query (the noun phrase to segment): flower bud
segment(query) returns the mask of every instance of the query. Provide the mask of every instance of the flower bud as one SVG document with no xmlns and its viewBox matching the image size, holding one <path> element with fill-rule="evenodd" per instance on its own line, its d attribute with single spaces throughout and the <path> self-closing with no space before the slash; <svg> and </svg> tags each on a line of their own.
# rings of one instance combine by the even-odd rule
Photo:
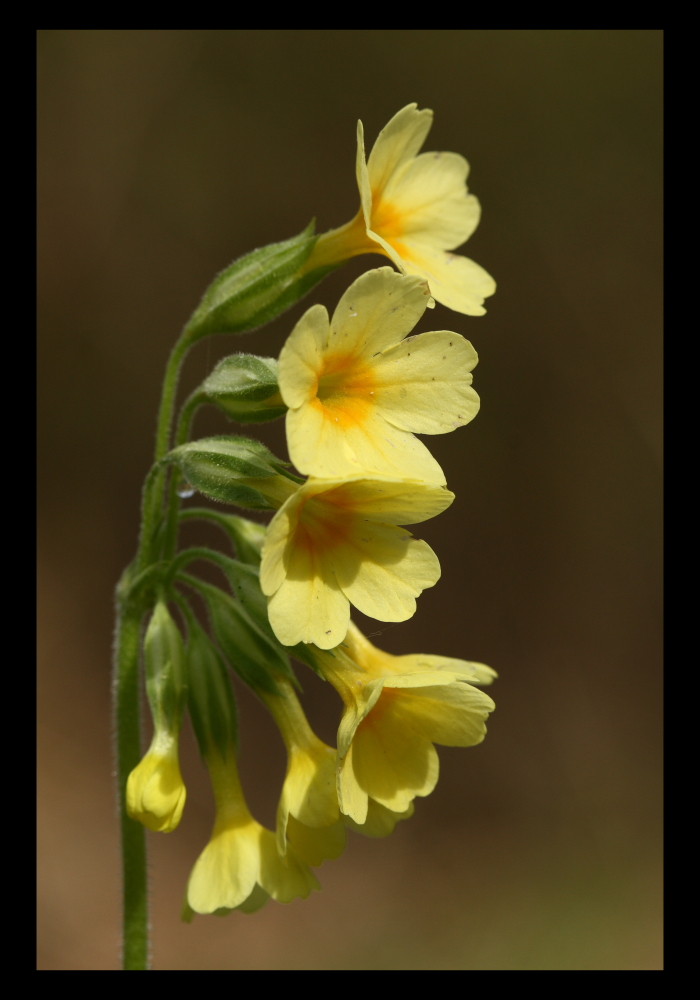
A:
<svg viewBox="0 0 700 1000">
<path fill-rule="evenodd" d="M 165 731 L 157 731 L 149 749 L 141 761 L 128 777 L 126 792 L 126 802 L 128 815 L 155 832 L 171 832 L 179 825 L 186 799 L 186 791 L 180 771 L 177 739 Z"/>
<path fill-rule="evenodd" d="M 268 322 L 294 304 L 329 271 L 330 267 L 304 274 L 304 266 L 316 242 L 313 221 L 305 230 L 291 239 L 257 249 L 236 260 L 216 277 L 205 293 L 187 328 L 192 342 L 210 334 L 246 332 Z"/>
<path fill-rule="evenodd" d="M 192 441 L 171 451 L 165 460 L 177 466 L 186 482 L 195 490 L 212 499 L 250 509 L 267 509 L 280 506 L 289 495 L 295 491 L 296 485 L 280 474 L 286 465 L 278 459 L 260 442 L 241 436 L 218 436 Z"/>
<path fill-rule="evenodd" d="M 222 360 L 200 387 L 200 392 L 205 399 L 218 407 L 231 419 L 241 423 L 263 422 L 276 419 L 285 414 L 287 408 L 280 397 L 277 381 L 277 359 L 241 354 L 236 354 Z"/>
</svg>

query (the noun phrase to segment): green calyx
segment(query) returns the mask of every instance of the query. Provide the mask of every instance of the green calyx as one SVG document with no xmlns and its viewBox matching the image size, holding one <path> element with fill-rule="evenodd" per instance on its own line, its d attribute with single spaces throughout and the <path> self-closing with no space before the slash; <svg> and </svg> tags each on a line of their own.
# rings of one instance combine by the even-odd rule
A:
<svg viewBox="0 0 700 1000">
<path fill-rule="evenodd" d="M 144 643 L 145 676 L 148 699 L 155 728 L 175 735 L 179 733 L 186 695 L 187 684 L 184 642 L 180 631 L 163 600 L 159 600 L 155 607 L 147 628 Z"/>
<path fill-rule="evenodd" d="M 280 396 L 277 379 L 277 360 L 244 354 L 235 354 L 222 360 L 200 387 L 199 398 L 211 403 L 221 410 L 231 419 L 241 423 L 249 423 L 273 420 L 283 416 L 287 409 Z"/>
<path fill-rule="evenodd" d="M 241 436 L 218 436 L 197 440 L 180 446 L 169 453 L 163 461 L 177 467 L 188 486 L 211 499 L 249 509 L 275 509 L 297 488 L 286 472 L 286 465 L 260 442 Z"/>
<path fill-rule="evenodd" d="M 304 266 L 316 243 L 315 226 L 313 220 L 300 234 L 287 240 L 257 249 L 236 260 L 218 275 L 208 288 L 187 326 L 188 339 L 193 342 L 211 334 L 248 332 L 268 322 L 297 302 L 327 273 L 328 269 L 304 274 Z"/>
</svg>

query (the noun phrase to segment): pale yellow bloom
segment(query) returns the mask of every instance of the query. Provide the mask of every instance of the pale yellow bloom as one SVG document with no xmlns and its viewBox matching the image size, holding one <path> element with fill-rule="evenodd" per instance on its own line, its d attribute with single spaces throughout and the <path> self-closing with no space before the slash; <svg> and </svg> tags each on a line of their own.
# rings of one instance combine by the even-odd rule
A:
<svg viewBox="0 0 700 1000">
<path fill-rule="evenodd" d="M 401 813 L 409 808 L 415 797 L 428 795 L 437 784 L 439 769 L 438 755 L 433 744 L 467 747 L 480 743 L 486 734 L 485 719 L 495 707 L 492 699 L 472 685 L 490 683 L 495 676 L 494 671 L 482 664 L 425 654 L 393 656 L 376 648 L 351 624 L 345 642 L 331 653 L 316 653 L 319 667 L 343 699 L 345 710 L 338 732 L 338 791 L 341 810 L 357 823 L 366 823 L 371 799 L 392 812 Z"/>
<path fill-rule="evenodd" d="M 216 798 L 216 818 L 211 838 L 192 870 L 187 889 L 187 907 L 196 913 L 224 913 L 237 908 L 251 913 L 271 898 L 281 902 L 289 902 L 298 897 L 305 898 L 319 885 L 311 870 L 294 856 L 290 849 L 283 858 L 279 851 L 275 834 L 261 825 L 252 817 L 243 795 L 234 756 L 230 754 L 226 760 L 212 755 L 207 761 Z"/>
<path fill-rule="evenodd" d="M 403 813 L 393 812 L 373 800 L 369 800 L 366 820 L 361 824 L 340 813 L 336 786 L 337 772 L 337 752 L 317 737 L 310 726 L 295 691 L 288 682 L 278 680 L 278 694 L 259 692 L 279 726 L 288 752 L 287 771 L 277 812 L 277 834 L 280 853 L 285 855 L 289 845 L 297 859 L 316 867 L 327 859 L 339 857 L 346 844 L 346 827 L 366 836 L 376 838 L 390 836 L 399 821 L 410 817 L 414 812 L 412 803 Z"/>
<path fill-rule="evenodd" d="M 417 597 L 423 590 L 434 585 L 440 577 L 439 561 L 431 548 L 397 525 L 418 523 L 439 514 L 450 505 L 455 496 L 442 487 L 401 480 L 356 477 L 342 480 L 309 480 L 290 496 L 272 519 L 263 546 L 260 573 L 261 590 L 268 598 L 269 623 L 280 642 L 291 646 L 304 641 L 328 650 L 342 641 L 348 629 L 350 603 L 366 615 L 384 621 L 405 621 L 415 613 Z"/>
<path fill-rule="evenodd" d="M 480 218 L 479 200 L 467 192 L 468 163 L 461 155 L 448 152 L 419 153 L 432 124 L 433 112 L 412 103 L 400 110 L 381 131 L 367 160 L 365 156 L 363 124 L 358 121 L 356 173 L 361 200 L 360 212 L 349 224 L 320 236 L 306 266 L 307 270 L 335 265 L 352 256 L 370 252 L 385 254 L 402 273 L 417 275 L 428 281 L 431 293 L 437 301 L 458 312 L 474 316 L 484 314 L 483 300 L 495 292 L 495 282 L 483 268 L 468 258 L 448 252 L 462 245 L 474 233 Z"/>
<path fill-rule="evenodd" d="M 128 815 L 155 832 L 172 832 L 179 824 L 186 801 L 186 791 L 180 771 L 177 739 L 168 732 L 156 731 L 149 749 L 141 761 L 128 777 L 126 791 L 126 804 Z"/>
<path fill-rule="evenodd" d="M 328 859 L 338 857 L 343 851 L 346 841 L 345 827 L 339 811 L 336 788 L 336 751 L 316 736 L 311 728 L 296 694 L 289 682 L 277 680 L 278 694 L 260 693 L 278 725 L 287 749 L 287 769 L 277 813 L 277 827 L 278 847 L 281 854 L 286 855 L 289 844 L 296 857 L 310 865 L 316 866 Z"/>
<path fill-rule="evenodd" d="M 361 275 L 341 298 L 330 322 L 324 306 L 312 306 L 297 324 L 280 353 L 278 373 L 281 396 L 289 408 L 286 417 L 287 444 L 292 463 L 305 475 L 330 478 L 363 473 L 415 479 L 444 486 L 444 473 L 427 448 L 413 433 L 443 434 L 469 422 L 479 410 L 479 397 L 473 389 L 471 372 L 479 360 L 471 344 L 458 334 L 446 331 L 429 332 L 405 339 L 423 314 L 428 302 L 428 287 L 422 279 L 399 274 L 386 266 Z"/>
</svg>

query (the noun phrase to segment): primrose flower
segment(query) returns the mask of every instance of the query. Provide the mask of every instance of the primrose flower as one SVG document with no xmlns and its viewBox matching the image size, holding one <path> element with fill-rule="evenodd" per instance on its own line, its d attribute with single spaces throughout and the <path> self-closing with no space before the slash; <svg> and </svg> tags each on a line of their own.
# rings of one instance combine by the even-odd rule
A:
<svg viewBox="0 0 700 1000">
<path fill-rule="evenodd" d="M 438 463 L 413 433 L 437 434 L 448 432 L 471 421 L 479 410 L 479 397 L 473 389 L 471 372 L 479 360 L 471 344 L 459 335 L 448 331 L 430 332 L 404 339 L 422 316 L 428 303 L 429 289 L 421 278 L 404 276 L 387 267 L 366 272 L 353 283 L 340 300 L 330 322 L 325 307 L 313 305 L 298 322 L 280 353 L 278 373 L 280 392 L 288 410 L 285 422 L 290 460 L 303 474 L 328 478 L 365 472 L 414 479 L 444 486 L 446 479 Z"/>
<path fill-rule="evenodd" d="M 359 214 L 348 224 L 320 236 L 306 265 L 307 270 L 332 266 L 352 256 L 365 253 L 379 253 L 388 257 L 401 272 L 416 275 L 428 281 L 433 299 L 460 313 L 477 316 L 486 313 L 482 302 L 496 290 L 495 282 L 487 272 L 472 260 L 449 252 L 464 243 L 476 229 L 480 218 L 479 200 L 467 192 L 468 163 L 461 155 L 447 152 L 418 153 L 432 125 L 433 112 L 412 103 L 400 110 L 381 131 L 367 160 L 365 156 L 363 124 L 358 121 L 356 173 L 361 200 Z"/>
<path fill-rule="evenodd" d="M 186 791 L 180 771 L 177 739 L 169 732 L 156 730 L 149 749 L 141 761 L 128 777 L 126 791 L 126 804 L 128 815 L 155 832 L 172 832 L 179 824 L 186 802 Z"/>
<path fill-rule="evenodd" d="M 232 751 L 225 759 L 213 753 L 207 759 L 216 801 L 216 817 L 211 839 L 195 864 L 188 882 L 186 912 L 222 914 L 237 908 L 251 913 L 271 898 L 281 902 L 289 902 L 298 897 L 305 898 L 320 885 L 311 870 L 296 858 L 291 850 L 283 858 L 279 852 L 275 834 L 258 823 L 251 815 L 244 798 L 234 756 Z"/>
<path fill-rule="evenodd" d="M 438 781 L 439 763 L 434 743 L 449 746 L 472 746 L 481 742 L 486 734 L 485 719 L 495 707 L 492 699 L 472 685 L 490 683 L 496 675 L 494 671 L 482 664 L 424 654 L 393 656 L 376 648 L 351 624 L 345 642 L 332 653 L 316 653 L 317 661 L 322 673 L 339 693 L 346 707 L 338 732 L 338 793 L 341 810 L 357 823 L 366 823 L 371 799 L 393 812 L 401 813 L 407 810 L 415 797 L 429 795 Z"/>
<path fill-rule="evenodd" d="M 368 616 L 384 621 L 405 621 L 415 613 L 417 596 L 440 579 L 439 559 L 428 545 L 397 525 L 422 522 L 444 511 L 455 497 L 443 487 L 402 480 L 354 477 L 346 479 L 308 480 L 284 502 L 269 525 L 262 551 L 260 582 L 263 593 L 268 597 L 268 614 L 271 627 L 282 644 L 312 643 L 327 650 L 341 642 L 348 630 L 350 604 Z"/>
<path fill-rule="evenodd" d="M 278 725 L 287 749 L 287 771 L 279 803 L 277 818 L 278 850 L 285 856 L 289 844 L 298 858 L 310 865 L 318 866 L 326 859 L 338 857 L 344 849 L 346 840 L 345 827 L 339 811 L 336 789 L 336 751 L 316 736 L 310 726 L 297 696 L 290 683 L 281 680 L 277 682 L 278 694 L 260 693 Z"/>
</svg>

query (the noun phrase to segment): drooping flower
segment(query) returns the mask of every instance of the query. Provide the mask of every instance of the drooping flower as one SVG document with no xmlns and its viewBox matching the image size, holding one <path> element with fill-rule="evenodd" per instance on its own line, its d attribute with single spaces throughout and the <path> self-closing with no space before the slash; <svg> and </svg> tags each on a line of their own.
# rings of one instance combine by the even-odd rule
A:
<svg viewBox="0 0 700 1000">
<path fill-rule="evenodd" d="M 144 639 L 144 657 L 147 695 L 154 728 L 150 747 L 140 762 L 129 774 L 126 787 L 126 808 L 129 816 L 156 832 L 171 832 L 178 826 L 185 806 L 186 792 L 179 766 L 179 739 L 186 688 L 186 671 L 184 645 L 181 633 L 172 617 L 164 600 L 159 599 L 152 612 Z"/>
<path fill-rule="evenodd" d="M 171 832 L 178 826 L 185 806 L 186 792 L 180 769 L 177 737 L 163 730 L 156 730 L 150 748 L 128 777 L 126 791 L 126 804 L 128 815 L 155 832 Z"/>
<path fill-rule="evenodd" d="M 275 834 L 258 823 L 250 813 L 242 791 L 234 755 L 232 751 L 225 759 L 215 754 L 208 756 L 207 761 L 216 800 L 216 818 L 211 838 L 195 864 L 188 882 L 186 912 L 222 914 L 238 908 L 251 913 L 271 898 L 280 902 L 289 902 L 296 898 L 305 898 L 320 885 L 310 869 L 289 850 L 283 858 L 279 851 Z"/>
<path fill-rule="evenodd" d="M 418 479 L 439 485 L 446 483 L 441 467 L 414 433 L 437 434 L 449 432 L 469 422 L 479 410 L 479 398 L 471 386 L 477 355 L 470 343 L 458 334 L 446 331 L 427 332 L 404 340 L 426 310 L 429 292 L 425 282 L 384 267 L 364 273 L 353 283 L 340 300 L 330 322 L 325 307 L 313 305 L 296 324 L 279 357 L 279 388 L 288 410 L 286 418 L 287 443 L 292 463 L 305 475 L 330 478 L 363 473 Z"/>
<path fill-rule="evenodd" d="M 338 732 L 338 791 L 341 810 L 357 823 L 365 823 L 371 799 L 395 813 L 405 812 L 417 796 L 427 796 L 438 781 L 439 763 L 434 744 L 465 747 L 480 744 L 486 733 L 485 719 L 495 707 L 492 699 L 472 685 L 490 683 L 496 675 L 494 671 L 482 664 L 425 654 L 394 656 L 378 649 L 351 623 L 345 642 L 331 653 L 316 653 L 317 661 L 322 673 L 340 694 L 346 708 Z"/>
<path fill-rule="evenodd" d="M 365 156 L 363 124 L 358 121 L 356 173 L 361 200 L 360 211 L 350 223 L 320 236 L 306 265 L 307 271 L 332 266 L 352 256 L 371 252 L 386 255 L 402 273 L 417 275 L 428 281 L 433 299 L 458 312 L 475 316 L 484 314 L 483 300 L 495 292 L 495 282 L 487 272 L 472 260 L 449 252 L 464 243 L 476 229 L 480 218 L 479 200 L 467 192 L 468 163 L 461 155 L 447 152 L 419 153 L 432 124 L 433 113 L 412 103 L 400 110 L 381 131 L 367 160 Z"/>
<path fill-rule="evenodd" d="M 338 857 L 343 851 L 346 841 L 345 826 L 339 810 L 336 788 L 336 751 L 316 736 L 290 683 L 279 679 L 277 683 L 277 693 L 259 692 L 273 716 L 279 728 L 287 750 L 287 770 L 280 798 L 277 815 L 278 849 L 285 856 L 289 845 L 299 860 L 316 867 L 325 860 Z"/>
<path fill-rule="evenodd" d="M 431 548 L 397 525 L 418 523 L 437 515 L 448 507 L 455 496 L 444 488 L 410 481 L 354 477 L 346 479 L 308 480 L 287 499 L 270 522 L 262 551 L 260 585 L 267 598 L 270 625 L 281 644 L 311 643 L 328 650 L 342 641 L 348 629 L 350 604 L 368 616 L 384 621 L 405 621 L 415 613 L 416 598 L 425 589 L 434 585 L 440 577 L 439 561 Z"/>
</svg>

